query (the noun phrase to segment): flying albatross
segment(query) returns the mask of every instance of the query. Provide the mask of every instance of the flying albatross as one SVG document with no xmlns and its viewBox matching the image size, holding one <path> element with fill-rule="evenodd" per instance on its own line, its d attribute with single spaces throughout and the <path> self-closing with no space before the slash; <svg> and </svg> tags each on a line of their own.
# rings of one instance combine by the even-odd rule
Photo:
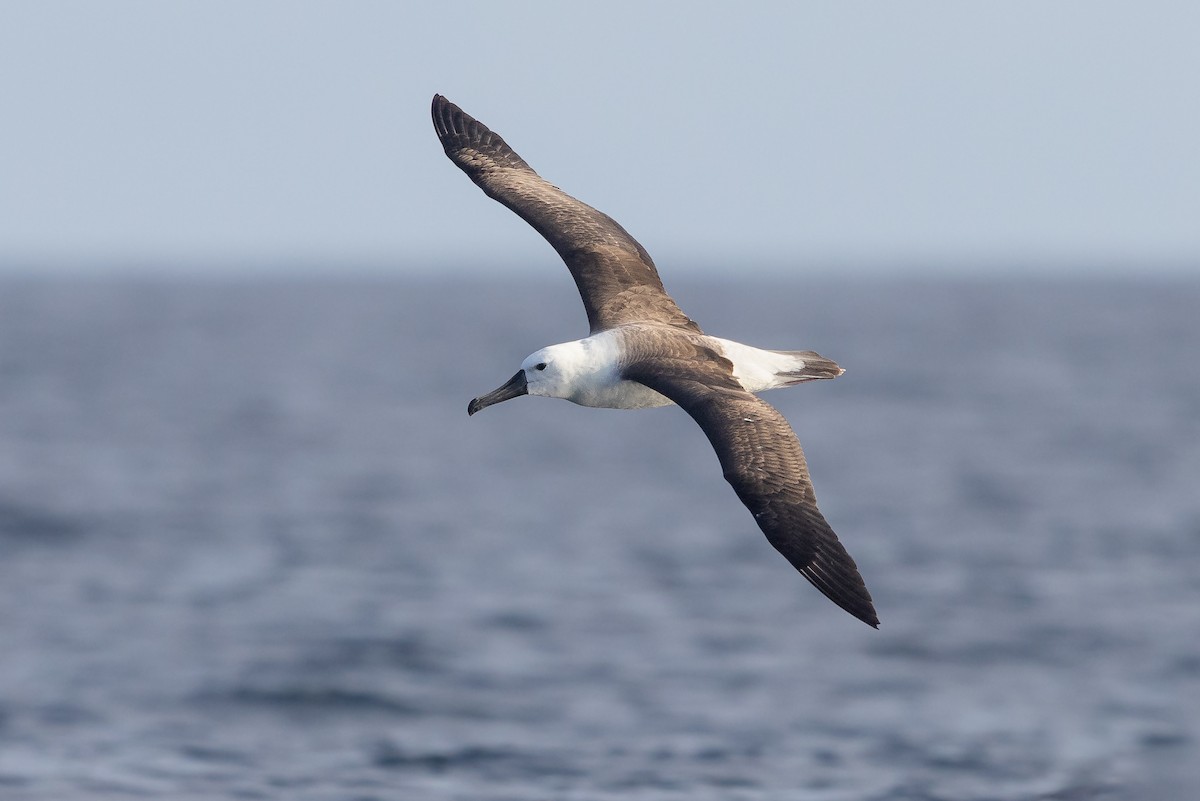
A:
<svg viewBox="0 0 1200 801">
<path fill-rule="evenodd" d="M 784 416 L 753 393 L 816 379 L 835 378 L 844 372 L 837 364 L 810 351 L 765 350 L 704 334 L 666 293 L 649 253 L 612 218 L 572 197 L 543 179 L 497 134 L 439 94 L 432 101 L 433 124 L 447 156 L 490 197 L 515 212 L 547 240 L 564 260 L 577 285 L 591 327 L 588 338 L 545 347 L 525 358 L 520 369 L 504 386 L 470 401 L 467 413 L 525 394 L 565 399 L 584 406 L 635 409 L 677 404 L 695 419 L 711 442 L 726 478 L 772 544 L 804 577 L 841 608 L 875 628 L 879 623 L 871 597 L 855 564 L 819 510 L 800 443 Z"/>
</svg>

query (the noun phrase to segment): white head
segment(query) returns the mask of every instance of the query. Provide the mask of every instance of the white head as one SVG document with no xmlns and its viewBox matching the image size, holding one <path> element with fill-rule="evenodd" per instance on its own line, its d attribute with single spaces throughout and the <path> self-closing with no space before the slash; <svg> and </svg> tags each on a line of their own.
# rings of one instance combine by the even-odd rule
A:
<svg viewBox="0 0 1200 801">
<path fill-rule="evenodd" d="M 531 395 L 567 399 L 573 398 L 577 390 L 576 382 L 580 375 L 583 361 L 583 349 L 578 341 L 544 347 L 530 355 L 522 362 L 521 369 L 506 383 L 494 391 L 473 399 L 468 406 L 468 413 L 472 415 L 488 406 L 526 394 Z"/>
</svg>

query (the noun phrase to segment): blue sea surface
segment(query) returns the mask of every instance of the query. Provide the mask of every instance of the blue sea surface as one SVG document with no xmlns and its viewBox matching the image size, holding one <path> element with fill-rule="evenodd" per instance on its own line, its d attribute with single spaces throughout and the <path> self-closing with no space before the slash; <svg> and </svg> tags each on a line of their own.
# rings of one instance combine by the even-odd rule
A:
<svg viewBox="0 0 1200 801">
<path fill-rule="evenodd" d="M 525 397 L 467 418 L 466 401 L 503 383 L 533 349 L 586 334 L 582 309 L 565 274 L 546 280 L 0 278 L 0 799 L 516 800 L 1184 801 L 1200 797 L 1200 280 L 997 279 L 668 282 L 683 307 L 711 333 L 767 347 L 814 349 L 848 369 L 843 377 L 765 395 L 791 420 L 805 447 L 822 509 L 860 565 L 883 622 L 876 632 L 833 606 L 773 551 L 728 486 L 702 432 L 677 408 L 620 413 Z"/>
</svg>

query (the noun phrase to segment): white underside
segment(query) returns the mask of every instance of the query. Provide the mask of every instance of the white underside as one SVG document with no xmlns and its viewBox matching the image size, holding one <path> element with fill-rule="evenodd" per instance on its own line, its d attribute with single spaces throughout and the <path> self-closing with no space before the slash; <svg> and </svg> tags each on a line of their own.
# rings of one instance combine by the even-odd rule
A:
<svg viewBox="0 0 1200 801">
<path fill-rule="evenodd" d="M 573 366 L 577 369 L 567 399 L 584 406 L 625 409 L 649 408 L 673 404 L 671 400 L 642 384 L 620 378 L 618 368 L 620 360 L 620 341 L 614 332 L 606 331 L 577 342 L 581 349 Z M 796 383 L 795 372 L 804 368 L 804 361 L 796 356 L 761 349 L 721 338 L 704 336 L 705 341 L 733 363 L 734 375 L 746 390 L 755 393 Z"/>
</svg>

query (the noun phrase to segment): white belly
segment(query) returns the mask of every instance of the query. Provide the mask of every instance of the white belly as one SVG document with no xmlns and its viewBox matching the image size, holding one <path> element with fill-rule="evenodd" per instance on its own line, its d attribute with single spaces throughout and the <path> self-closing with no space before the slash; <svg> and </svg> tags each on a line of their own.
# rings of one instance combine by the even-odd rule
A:
<svg viewBox="0 0 1200 801">
<path fill-rule="evenodd" d="M 674 404 L 670 399 L 640 383 L 632 381 L 618 379 L 612 383 L 588 387 L 569 399 L 578 404 L 591 407 L 623 409 L 635 409 L 659 407 Z"/>
</svg>

